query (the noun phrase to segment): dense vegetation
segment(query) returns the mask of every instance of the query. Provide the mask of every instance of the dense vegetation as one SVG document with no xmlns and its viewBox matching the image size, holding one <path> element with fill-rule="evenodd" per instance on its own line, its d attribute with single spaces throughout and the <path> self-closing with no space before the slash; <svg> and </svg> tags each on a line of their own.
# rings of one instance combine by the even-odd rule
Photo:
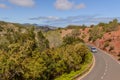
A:
<svg viewBox="0 0 120 80">
<path fill-rule="evenodd" d="M 90 34 L 89 41 L 93 41 L 93 42 L 97 40 L 98 39 L 102 38 L 102 37 L 104 33 L 102 30 L 102 28 L 101 30 L 99 26 L 96 26 L 92 28 L 89 32 L 90 33 L 89 36 Z"/>
<path fill-rule="evenodd" d="M 99 23 L 99 24 L 95 26 L 90 29 L 89 34 L 90 34 L 89 41 L 93 41 L 93 42 L 97 40 L 98 39 L 102 38 L 104 33 L 114 31 L 118 29 L 118 26 L 119 24 L 117 19 L 113 19 L 115 20 L 108 22 L 110 23 Z"/>
<path fill-rule="evenodd" d="M 69 25 L 65 28 L 68 29 L 83 29 L 83 30 L 88 26 L 84 25 L 80 25 L 82 26 L 76 25 Z"/>
<path fill-rule="evenodd" d="M 24 27 L 20 25 L 8 23 L 2 22 L 4 23 L 0 23 L 0 66 L 0 79 L 5 80 L 52 80 L 61 75 L 65 73 L 70 73 L 71 71 L 75 71 L 80 70 L 83 63 L 87 62 L 89 57 L 88 58 L 89 51 L 87 47 L 82 43 L 81 44 L 82 40 L 77 38 L 78 37 L 71 36 L 67 36 L 64 38 L 62 43 L 60 42 L 61 45 L 58 46 L 58 44 L 51 48 L 50 49 L 51 44 L 50 46 L 51 43 L 54 44 L 54 39 L 50 39 L 52 41 L 50 44 L 49 38 L 54 38 L 54 36 L 55 35 L 51 34 L 48 36 L 52 35 L 52 37 L 48 37 L 48 40 L 43 34 L 43 32 L 37 30 L 37 32 L 34 27 Z M 55 41 L 56 39 L 55 43 L 59 42 L 58 41 L 56 37 Z M 69 41 L 70 38 L 70 43 Z"/>
</svg>

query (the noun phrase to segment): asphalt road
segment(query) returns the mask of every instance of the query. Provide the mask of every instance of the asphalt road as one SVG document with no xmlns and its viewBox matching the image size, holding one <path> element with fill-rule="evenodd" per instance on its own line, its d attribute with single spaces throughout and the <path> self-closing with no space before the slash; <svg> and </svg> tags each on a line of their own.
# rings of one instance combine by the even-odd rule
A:
<svg viewBox="0 0 120 80">
<path fill-rule="evenodd" d="M 80 80 L 120 80 L 120 64 L 108 55 L 104 52 L 100 50 L 99 49 L 97 53 L 93 53 L 95 57 L 95 65 L 90 73 Z"/>
</svg>

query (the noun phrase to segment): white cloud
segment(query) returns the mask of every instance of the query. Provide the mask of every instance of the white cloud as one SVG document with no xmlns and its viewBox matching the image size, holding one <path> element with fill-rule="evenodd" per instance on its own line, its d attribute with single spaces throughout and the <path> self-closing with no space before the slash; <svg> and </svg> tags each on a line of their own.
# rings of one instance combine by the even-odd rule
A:
<svg viewBox="0 0 120 80">
<path fill-rule="evenodd" d="M 4 4 L 0 4 L 0 8 L 6 9 L 7 7 L 8 9 L 8 6 Z"/>
<path fill-rule="evenodd" d="M 53 20 L 58 20 L 59 18 L 60 17 L 53 16 L 49 16 L 46 18 Z"/>
<path fill-rule="evenodd" d="M 87 6 L 83 3 L 82 3 L 78 5 L 68 0 L 56 0 L 55 4 L 54 5 L 56 9 L 60 10 L 64 10 L 77 9 L 81 9 L 86 7 Z"/>
<path fill-rule="evenodd" d="M 35 17 L 34 19 L 34 17 L 29 19 L 29 20 L 33 20 L 34 21 L 35 20 L 43 22 L 44 25 L 47 25 L 45 24 L 49 25 L 60 26 L 58 25 L 62 26 L 60 25 L 66 26 L 71 24 L 78 25 L 82 25 L 83 24 L 88 25 L 92 25 L 94 22 L 94 24 L 98 24 L 99 22 L 103 22 L 107 23 L 107 22 L 111 21 L 116 18 L 117 19 L 120 21 L 120 17 L 102 17 L 98 15 L 80 15 L 76 16 L 72 16 L 64 17 L 65 18 L 61 17 L 51 16 L 47 16 L 41 17 L 43 16 L 39 17 Z"/>
<path fill-rule="evenodd" d="M 13 4 L 20 6 L 27 7 L 31 7 L 35 5 L 35 1 L 33 0 L 9 0 L 9 2 L 11 2 Z"/>
<path fill-rule="evenodd" d="M 54 4 L 56 9 L 61 10 L 68 10 L 74 7 L 72 6 L 74 5 L 73 2 L 71 2 L 67 0 L 56 0 L 55 4 Z"/>
<path fill-rule="evenodd" d="M 48 16 L 46 17 L 40 17 L 30 18 L 30 20 L 51 20 L 49 21 L 59 20 L 61 18 L 54 16 Z"/>
<path fill-rule="evenodd" d="M 77 9 L 82 9 L 86 7 L 87 6 L 83 3 L 80 4 L 74 7 Z"/>
</svg>

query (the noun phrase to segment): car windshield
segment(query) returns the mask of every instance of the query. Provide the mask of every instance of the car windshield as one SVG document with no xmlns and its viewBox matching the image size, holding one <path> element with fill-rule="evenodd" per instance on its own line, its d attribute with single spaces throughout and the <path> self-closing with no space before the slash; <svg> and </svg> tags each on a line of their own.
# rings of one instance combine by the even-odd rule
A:
<svg viewBox="0 0 120 80">
<path fill-rule="evenodd" d="M 92 48 L 92 50 L 96 50 L 96 48 Z"/>
</svg>

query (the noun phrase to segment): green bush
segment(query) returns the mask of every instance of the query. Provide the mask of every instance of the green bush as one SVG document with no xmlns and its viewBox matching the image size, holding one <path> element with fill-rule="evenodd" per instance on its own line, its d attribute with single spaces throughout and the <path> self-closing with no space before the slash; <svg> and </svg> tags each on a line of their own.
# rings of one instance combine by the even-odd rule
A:
<svg viewBox="0 0 120 80">
<path fill-rule="evenodd" d="M 67 45 L 70 44 L 76 43 L 85 42 L 83 40 L 77 37 L 71 36 L 65 36 L 63 39 L 63 44 Z"/>
<path fill-rule="evenodd" d="M 80 35 L 81 34 L 79 30 L 80 29 L 74 29 L 73 31 L 72 29 L 71 35 L 76 37 Z"/>
<path fill-rule="evenodd" d="M 90 38 L 89 36 L 89 41 L 93 41 L 93 42 L 97 40 L 97 39 L 101 39 L 103 36 L 104 32 L 101 30 L 100 29 L 98 26 L 97 26 L 93 27 L 93 28 L 89 30 Z"/>
<path fill-rule="evenodd" d="M 114 20 L 109 22 L 108 24 L 104 24 L 104 26 L 102 26 L 104 31 L 107 32 L 109 32 L 117 30 L 119 23 L 118 25 L 118 21 L 119 20 L 115 19 Z"/>
<path fill-rule="evenodd" d="M 117 60 L 120 61 L 120 58 Z"/>
<path fill-rule="evenodd" d="M 88 35 L 83 34 L 82 36 L 82 40 L 83 39 Z"/>
<path fill-rule="evenodd" d="M 108 41 L 104 43 L 104 48 L 108 47 L 109 46 L 109 42 Z"/>
<path fill-rule="evenodd" d="M 109 42 L 110 42 L 113 40 L 111 39 L 106 40 Z"/>
<path fill-rule="evenodd" d="M 109 52 L 110 51 L 114 50 L 114 46 L 110 46 Z"/>
<path fill-rule="evenodd" d="M 65 73 L 59 77 L 58 77 L 54 80 L 73 80 L 73 76 L 74 77 L 79 74 L 80 75 L 84 74 L 84 73 L 89 67 L 92 63 L 92 61 L 93 57 L 91 53 L 88 53 L 85 57 L 85 63 L 82 64 L 80 69 L 76 71 L 72 71 L 69 73 Z"/>
<path fill-rule="evenodd" d="M 3 31 L 3 27 L 0 26 L 0 32 Z"/>
</svg>

